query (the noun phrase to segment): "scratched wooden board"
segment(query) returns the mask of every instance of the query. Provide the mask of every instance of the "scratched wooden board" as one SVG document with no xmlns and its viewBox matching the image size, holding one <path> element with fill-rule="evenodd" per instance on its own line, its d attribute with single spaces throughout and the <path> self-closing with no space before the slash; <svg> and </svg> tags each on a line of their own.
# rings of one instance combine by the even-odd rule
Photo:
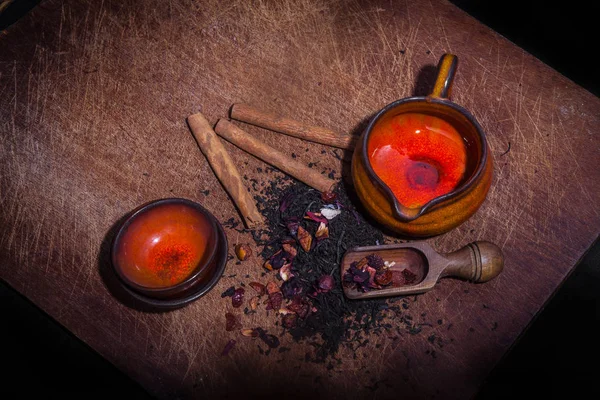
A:
<svg viewBox="0 0 600 400">
<path fill-rule="evenodd" d="M 469 397 L 575 265 L 600 232 L 599 100 L 446 2 L 390 2 L 300 1 L 283 4 L 274 1 L 192 2 L 174 0 L 169 2 L 104 2 L 46 1 L 0 36 L 0 208 L 0 276 L 154 394 L 164 398 L 242 394 L 295 393 L 333 398 Z M 342 364 L 329 371 L 325 365 L 301 361 L 312 346 L 282 340 L 292 351 L 260 356 L 254 341 L 224 331 L 224 313 L 232 307 L 219 293 L 240 280 L 224 277 L 210 294 L 185 308 L 167 313 L 143 313 L 120 303 L 107 272 L 107 249 L 117 220 L 139 204 L 161 197 L 180 196 L 199 201 L 222 221 L 238 215 L 189 133 L 184 118 L 200 109 L 214 124 L 234 102 L 247 102 L 306 122 L 342 131 L 359 131 L 365 120 L 385 104 L 424 89 L 423 79 L 444 52 L 457 53 L 460 63 L 453 100 L 471 110 L 487 132 L 496 167 L 495 179 L 487 201 L 473 218 L 454 231 L 430 240 L 438 251 L 451 251 L 479 238 L 500 244 L 506 257 L 505 273 L 489 284 L 475 285 L 458 281 L 442 281 L 435 290 L 411 300 L 409 312 L 416 321 L 427 323 L 420 334 L 399 337 L 374 336 L 355 358 L 342 349 Z M 304 162 L 319 162 L 317 168 L 335 170 L 337 179 L 347 168 L 324 147 L 253 128 L 247 130 Z M 282 175 L 257 172 L 263 164 L 227 143 L 240 170 L 261 185 Z M 249 275 L 261 281 L 259 263 L 230 264 L 225 274 Z M 261 314 L 241 318 L 245 327 L 261 326 L 274 331 L 275 317 Z M 239 242 L 252 242 L 249 235 L 226 229 L 231 247 Z M 239 342 L 227 358 L 218 354 L 231 337 Z M 440 339 L 432 343 L 426 339 L 432 334 Z"/>
</svg>

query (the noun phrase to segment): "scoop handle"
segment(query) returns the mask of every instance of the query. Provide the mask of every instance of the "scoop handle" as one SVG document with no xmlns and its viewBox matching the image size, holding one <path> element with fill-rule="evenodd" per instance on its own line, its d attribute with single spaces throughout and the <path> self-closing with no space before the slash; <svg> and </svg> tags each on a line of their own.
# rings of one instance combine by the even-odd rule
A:
<svg viewBox="0 0 600 400">
<path fill-rule="evenodd" d="M 476 241 L 452 253 L 444 255 L 448 262 L 448 264 L 442 273 L 442 277 L 453 276 L 465 279 L 477 283 L 487 282 L 497 276 L 502 272 L 504 265 L 504 257 L 500 248 L 495 244 L 485 241 Z"/>
</svg>

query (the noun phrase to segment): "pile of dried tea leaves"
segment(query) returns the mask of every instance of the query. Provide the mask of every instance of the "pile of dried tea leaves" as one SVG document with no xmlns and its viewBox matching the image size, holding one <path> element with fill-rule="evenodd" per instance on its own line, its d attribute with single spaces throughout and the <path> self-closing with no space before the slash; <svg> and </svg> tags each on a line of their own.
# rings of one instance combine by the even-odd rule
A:
<svg viewBox="0 0 600 400">
<path fill-rule="evenodd" d="M 289 334 L 296 342 L 306 342 L 314 348 L 306 353 L 306 361 L 323 362 L 335 358 L 341 345 L 355 351 L 369 342 L 368 335 L 385 333 L 392 336 L 400 334 L 400 326 L 406 332 L 414 334 L 421 330 L 405 312 L 408 308 L 409 299 L 395 299 L 349 300 L 343 294 L 340 270 L 340 264 L 345 251 L 353 247 L 383 244 L 384 238 L 382 232 L 376 228 L 357 211 L 348 197 L 346 188 L 340 184 L 335 193 L 321 193 L 299 182 L 286 178 L 265 187 L 255 199 L 268 224 L 264 230 L 253 232 L 255 243 L 264 250 L 258 255 L 265 260 L 263 276 L 266 282 L 247 282 L 254 290 L 256 296 L 249 300 L 251 311 L 274 310 L 281 316 L 279 325 L 285 328 L 282 335 Z M 241 332 L 246 336 L 256 336 L 256 332 L 263 332 L 261 328 L 254 328 L 260 330 Z M 228 296 L 234 296 L 234 290 L 230 288 Z"/>
</svg>

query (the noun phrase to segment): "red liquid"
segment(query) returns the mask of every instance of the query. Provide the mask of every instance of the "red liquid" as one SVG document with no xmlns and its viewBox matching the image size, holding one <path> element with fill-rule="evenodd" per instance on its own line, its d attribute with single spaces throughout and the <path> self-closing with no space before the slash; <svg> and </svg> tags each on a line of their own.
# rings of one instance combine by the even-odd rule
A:
<svg viewBox="0 0 600 400">
<path fill-rule="evenodd" d="M 191 275 L 209 250 L 208 245 L 212 230 L 209 222 L 205 216 L 191 206 L 176 204 L 162 204 L 148 210 L 133 221 L 122 236 L 122 243 L 117 253 L 117 258 L 124 274 L 131 280 L 141 286 L 149 288 L 163 288 L 172 286 L 182 282 Z"/>
<path fill-rule="evenodd" d="M 368 157 L 374 171 L 391 190 L 398 201 L 407 208 L 421 207 L 431 200 L 448 193 L 455 189 L 464 176 L 466 165 L 466 148 L 462 137 L 449 123 L 439 118 L 424 114 L 409 113 L 401 114 L 378 126 L 371 132 L 368 144 Z"/>
</svg>

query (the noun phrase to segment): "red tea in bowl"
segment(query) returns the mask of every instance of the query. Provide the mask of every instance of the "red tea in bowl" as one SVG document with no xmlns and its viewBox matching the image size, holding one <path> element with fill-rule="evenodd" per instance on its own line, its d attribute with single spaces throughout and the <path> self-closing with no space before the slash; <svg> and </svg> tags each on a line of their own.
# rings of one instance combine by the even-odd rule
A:
<svg viewBox="0 0 600 400">
<path fill-rule="evenodd" d="M 145 288 L 155 289 L 172 287 L 184 281 L 193 274 L 202 263 L 209 257 L 214 246 L 214 233 L 210 222 L 207 217 L 193 207 L 185 204 L 173 204 L 165 203 L 152 207 L 139 214 L 122 233 L 116 255 L 116 260 L 126 278 L 136 284 Z"/>
<path fill-rule="evenodd" d="M 434 199 L 450 192 L 458 186 L 464 177 L 467 161 L 467 153 L 463 138 L 451 124 L 435 116 L 417 113 L 406 113 L 395 116 L 373 128 L 369 139 L 367 151 L 369 161 L 375 173 L 390 189 L 400 204 L 409 208 L 419 208 Z"/>
</svg>

